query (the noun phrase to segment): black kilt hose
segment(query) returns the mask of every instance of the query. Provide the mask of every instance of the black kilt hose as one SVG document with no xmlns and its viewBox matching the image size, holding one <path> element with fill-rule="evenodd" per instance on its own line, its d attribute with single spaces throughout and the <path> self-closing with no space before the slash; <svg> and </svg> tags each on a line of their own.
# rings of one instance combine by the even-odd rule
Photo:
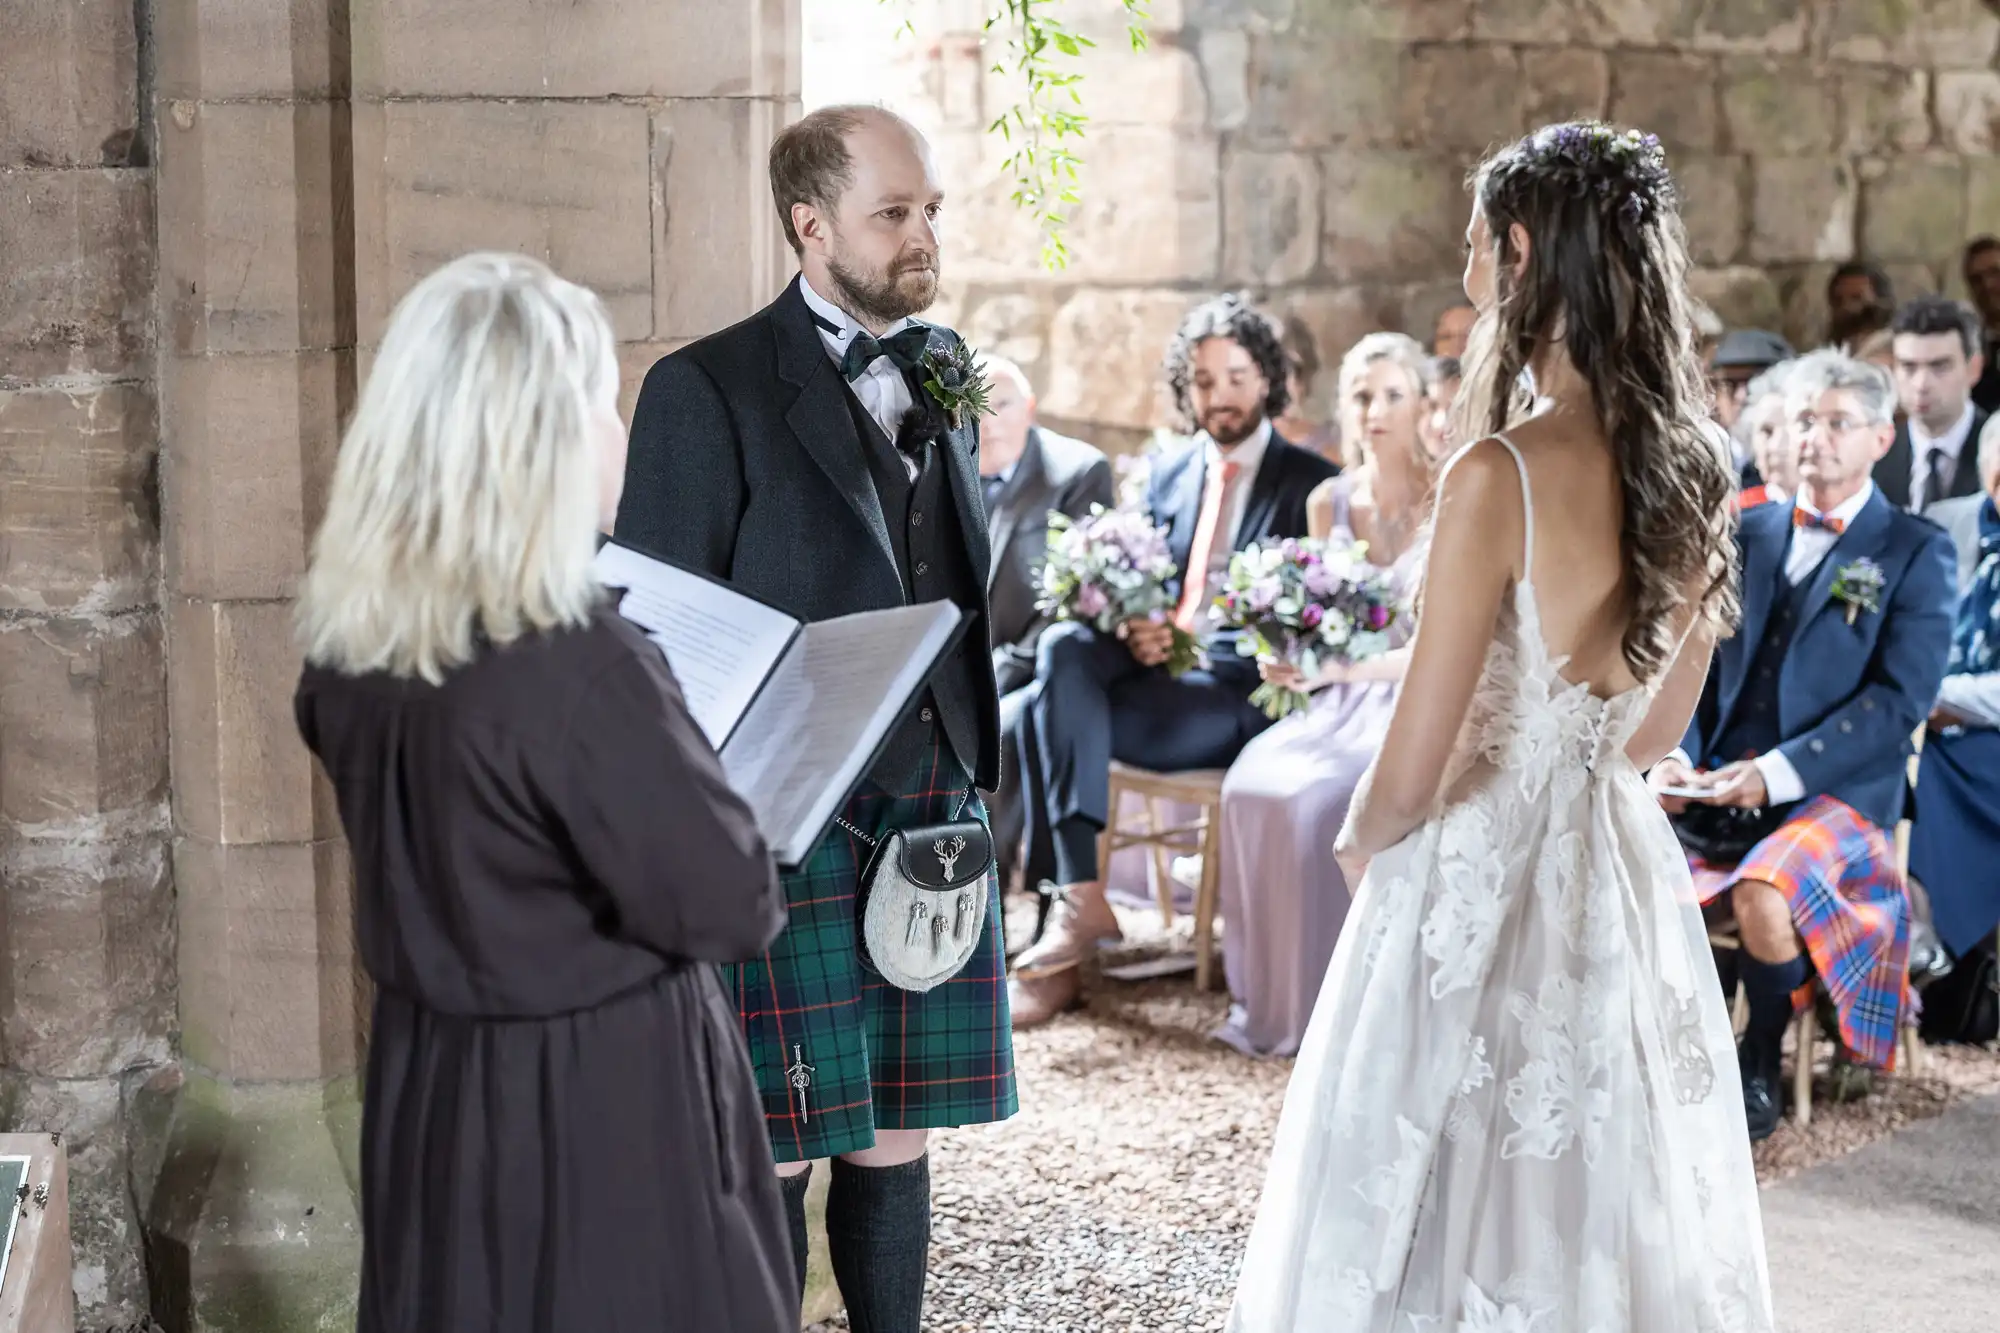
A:
<svg viewBox="0 0 2000 1333">
<path fill-rule="evenodd" d="M 988 872 L 989 908 L 981 941 L 963 971 L 922 995 L 903 990 L 884 980 L 860 955 L 857 882 L 871 849 L 835 824 L 797 871 L 783 877 L 790 922 L 760 961 L 724 967 L 725 988 L 736 1000 L 763 1102 L 775 1158 L 781 1162 L 816 1160 L 869 1148 L 879 1130 L 953 1127 L 1004 1120 L 1018 1111 L 1006 985 L 998 875 Z M 905 782 L 892 791 L 866 781 L 842 811 L 845 819 L 874 838 L 897 827 L 952 819 L 968 789 L 968 779 L 948 746 L 937 740 Z M 986 819 L 984 808 L 974 791 L 961 816 Z"/>
</svg>

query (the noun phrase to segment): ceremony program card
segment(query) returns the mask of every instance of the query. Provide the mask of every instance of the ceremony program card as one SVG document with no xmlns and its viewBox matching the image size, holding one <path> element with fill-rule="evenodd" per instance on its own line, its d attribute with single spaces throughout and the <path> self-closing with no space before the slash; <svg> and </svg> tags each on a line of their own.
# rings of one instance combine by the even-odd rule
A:
<svg viewBox="0 0 2000 1333">
<path fill-rule="evenodd" d="M 605 584 L 626 590 L 618 610 L 663 649 L 695 720 L 714 747 L 732 784 L 751 806 L 778 863 L 788 868 L 801 864 L 882 749 L 889 733 L 963 629 L 964 614 L 949 601 L 899 607 L 809 623 L 702 574 L 607 541 L 597 554 L 597 574 Z"/>
</svg>

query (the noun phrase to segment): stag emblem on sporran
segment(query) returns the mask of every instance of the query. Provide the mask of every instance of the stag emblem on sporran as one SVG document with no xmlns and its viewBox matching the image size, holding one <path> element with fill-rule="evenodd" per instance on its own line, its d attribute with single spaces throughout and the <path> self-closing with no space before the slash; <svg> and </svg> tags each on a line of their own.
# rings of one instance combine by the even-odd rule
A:
<svg viewBox="0 0 2000 1333">
<path fill-rule="evenodd" d="M 945 839 L 938 839 L 933 845 L 933 849 L 941 863 L 944 877 L 948 882 L 953 877 L 956 863 L 967 847 L 967 840 L 963 835 Z"/>
</svg>

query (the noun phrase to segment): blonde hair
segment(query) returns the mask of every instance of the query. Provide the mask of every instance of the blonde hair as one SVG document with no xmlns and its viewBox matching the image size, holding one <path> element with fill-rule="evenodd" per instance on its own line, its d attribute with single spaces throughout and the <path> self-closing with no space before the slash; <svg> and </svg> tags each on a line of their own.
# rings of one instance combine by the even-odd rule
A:
<svg viewBox="0 0 2000 1333">
<path fill-rule="evenodd" d="M 619 374 L 612 331 L 598 297 L 523 256 L 483 253 L 460 258 L 426 277 L 397 304 L 342 446 L 299 600 L 298 626 L 308 662 L 350 674 L 380 671 L 439 682 L 447 670 L 473 659 L 480 639 L 503 645 L 527 633 L 583 624 L 602 595 L 593 567 L 600 501 L 595 420 L 600 410 L 615 410 Z"/>
<path fill-rule="evenodd" d="M 1434 362 L 1416 339 L 1402 333 L 1379 331 L 1364 336 L 1347 351 L 1340 364 L 1337 377 L 1339 401 L 1336 414 L 1340 418 L 1343 453 L 1351 453 L 1351 458 L 1343 460 L 1348 467 L 1359 466 L 1363 458 L 1359 438 L 1364 432 L 1349 430 L 1347 400 L 1354 384 L 1377 362 L 1388 361 L 1402 368 L 1408 374 L 1413 395 L 1420 403 L 1426 399 L 1434 382 Z M 1423 443 L 1421 428 L 1413 433 L 1412 456 L 1428 470 L 1435 465 Z"/>
</svg>

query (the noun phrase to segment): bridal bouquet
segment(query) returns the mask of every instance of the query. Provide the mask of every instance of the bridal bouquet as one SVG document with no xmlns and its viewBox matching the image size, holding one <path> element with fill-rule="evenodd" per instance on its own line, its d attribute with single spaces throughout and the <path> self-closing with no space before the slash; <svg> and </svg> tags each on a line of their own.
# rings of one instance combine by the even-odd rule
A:
<svg viewBox="0 0 2000 1333">
<path fill-rule="evenodd" d="M 1093 505 L 1088 516 L 1078 521 L 1056 512 L 1049 516 L 1047 552 L 1040 576 L 1039 608 L 1058 619 L 1080 621 L 1108 634 L 1128 620 L 1142 619 L 1168 625 L 1175 602 L 1167 588 L 1177 571 L 1163 532 L 1142 513 Z M 1195 638 L 1176 626 L 1166 666 L 1176 677 L 1197 665 L 1201 656 Z"/>
<path fill-rule="evenodd" d="M 1402 612 L 1387 574 L 1364 564 L 1365 544 L 1331 547 L 1317 540 L 1288 539 L 1272 547 L 1250 546 L 1232 557 L 1226 589 L 1217 600 L 1221 625 L 1242 631 L 1237 651 L 1265 662 L 1289 664 L 1311 680 L 1327 662 L 1356 663 L 1388 650 L 1388 629 Z M 1272 719 L 1280 718 L 1307 705 L 1307 692 L 1265 681 L 1250 698 Z"/>
</svg>

